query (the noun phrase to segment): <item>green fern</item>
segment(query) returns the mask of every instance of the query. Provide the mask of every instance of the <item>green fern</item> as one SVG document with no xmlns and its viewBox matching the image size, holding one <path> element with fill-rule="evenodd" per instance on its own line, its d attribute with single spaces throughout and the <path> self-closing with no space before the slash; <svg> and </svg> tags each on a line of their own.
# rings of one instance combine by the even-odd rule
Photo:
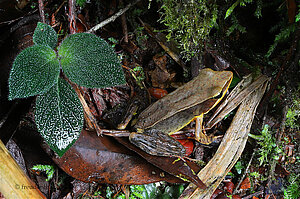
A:
<svg viewBox="0 0 300 199">
<path fill-rule="evenodd" d="M 298 199 L 300 196 L 300 191 L 299 193 L 300 186 L 299 173 L 298 175 L 294 174 L 292 174 L 289 176 L 288 183 L 289 183 L 287 187 L 287 188 L 284 189 L 284 199 Z"/>
<path fill-rule="evenodd" d="M 266 53 L 266 57 L 269 58 L 275 50 L 278 44 L 286 41 L 295 31 L 297 27 L 297 25 L 298 24 L 294 23 L 283 28 L 275 37 L 274 42 L 269 48 L 268 52 Z"/>
<path fill-rule="evenodd" d="M 246 28 L 240 24 L 235 14 L 232 14 L 231 17 L 231 22 L 232 24 L 228 29 L 226 33 L 227 36 L 231 35 L 234 31 L 239 31 L 241 33 L 246 33 Z"/>
<path fill-rule="evenodd" d="M 76 0 L 76 4 L 83 8 L 85 5 L 87 0 Z"/>
<path fill-rule="evenodd" d="M 260 146 L 258 150 L 258 153 L 260 157 L 258 158 L 260 166 L 268 164 L 272 159 L 278 159 L 279 157 L 279 155 L 282 151 L 282 149 L 278 146 L 277 145 L 275 137 L 273 135 L 272 131 L 269 130 L 269 126 L 267 125 L 266 124 L 261 132 L 261 135 L 257 135 L 249 134 L 249 136 L 258 141 L 259 142 L 257 142 Z"/>
<path fill-rule="evenodd" d="M 225 15 L 225 19 L 231 15 L 236 7 L 239 5 L 240 6 L 247 6 L 245 5 L 253 2 L 253 0 L 238 0 L 230 6 L 227 10 Z M 260 16 L 261 14 L 261 6 L 258 6 L 257 7 L 257 11 L 256 9 L 255 15 L 256 15 Z M 261 0 L 258 1 L 260 5 L 261 5 Z"/>
<path fill-rule="evenodd" d="M 295 17 L 295 22 L 299 22 L 300 20 L 300 3 L 298 6 L 298 13 Z"/>
</svg>

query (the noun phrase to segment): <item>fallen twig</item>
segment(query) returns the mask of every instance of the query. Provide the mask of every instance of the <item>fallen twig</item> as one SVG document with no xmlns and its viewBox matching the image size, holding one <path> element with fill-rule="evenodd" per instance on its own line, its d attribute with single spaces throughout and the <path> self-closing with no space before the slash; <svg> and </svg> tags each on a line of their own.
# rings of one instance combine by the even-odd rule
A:
<svg viewBox="0 0 300 199">
<path fill-rule="evenodd" d="M 188 71 L 188 70 L 184 63 L 180 58 L 177 52 L 173 52 L 178 50 L 179 49 L 170 42 L 168 42 L 166 36 L 162 33 L 159 34 L 154 32 L 152 28 L 152 27 L 145 23 L 139 18 L 140 23 L 141 23 L 150 36 L 154 38 L 158 43 L 172 58 L 175 61 L 182 67 L 184 71 Z"/>
<path fill-rule="evenodd" d="M 114 15 L 98 24 L 90 29 L 91 30 L 85 31 L 88 33 L 94 32 L 95 31 L 116 20 L 118 17 L 122 15 L 134 5 L 140 1 L 141 0 L 136 0 L 132 3 L 129 3 L 125 8 L 121 9 L 116 13 Z"/>
<path fill-rule="evenodd" d="M 70 34 L 72 34 L 76 33 L 76 27 L 75 12 L 75 0 L 69 0 L 69 25 Z"/>
<path fill-rule="evenodd" d="M 277 140 L 276 141 L 276 145 L 279 146 L 280 146 L 281 139 L 285 129 L 286 116 L 288 107 L 286 106 L 285 106 L 282 113 L 282 118 L 279 131 L 277 135 L 276 136 Z M 274 159 L 273 159 L 270 164 L 270 168 L 268 176 L 268 180 L 267 185 L 270 185 L 273 179 L 275 171 L 276 165 L 278 162 L 278 160 Z"/>
<path fill-rule="evenodd" d="M 46 198 L 41 192 L 38 188 L 36 184 L 27 176 L 15 160 L 0 139 L 0 160 L 1 164 L 0 169 L 0 191 L 4 196 L 6 198 L 33 198 L 40 199 L 38 198 L 44 199 Z"/>
<path fill-rule="evenodd" d="M 253 92 L 260 87 L 262 83 L 270 79 L 263 75 L 260 75 L 255 81 L 251 83 L 252 79 L 253 81 L 253 76 L 248 76 L 243 79 L 234 89 L 224 101 L 218 108 L 211 117 L 204 128 L 209 129 L 211 128 L 219 122 L 228 114 L 237 107 L 246 99 L 249 94 Z"/>
<path fill-rule="evenodd" d="M 253 152 L 249 162 L 248 163 L 247 168 L 246 168 L 242 177 L 239 182 L 235 188 L 233 192 L 233 194 L 234 196 L 237 192 L 241 184 L 245 178 L 248 172 L 250 166 L 252 162 L 253 158 L 255 154 L 255 152 Z"/>
<path fill-rule="evenodd" d="M 257 191 L 259 192 L 254 193 L 242 198 L 243 199 L 250 199 L 254 197 L 252 196 L 258 196 L 263 194 L 264 193 L 263 190 L 261 191 Z"/>
<path fill-rule="evenodd" d="M 128 30 L 126 21 L 126 17 L 125 13 L 121 15 L 121 21 L 124 37 L 124 42 L 127 43 L 128 43 Z M 120 0 L 120 2 L 123 6 L 123 0 Z"/>
<path fill-rule="evenodd" d="M 97 130 L 96 131 L 98 136 L 101 135 L 102 135 L 102 131 L 98 124 L 96 119 L 93 115 L 88 105 L 83 96 L 83 92 L 80 87 L 76 84 L 72 82 L 64 75 L 61 76 L 73 87 L 73 88 L 77 94 L 81 103 L 83 107 L 86 124 L 87 124 L 88 128 Z"/>
</svg>

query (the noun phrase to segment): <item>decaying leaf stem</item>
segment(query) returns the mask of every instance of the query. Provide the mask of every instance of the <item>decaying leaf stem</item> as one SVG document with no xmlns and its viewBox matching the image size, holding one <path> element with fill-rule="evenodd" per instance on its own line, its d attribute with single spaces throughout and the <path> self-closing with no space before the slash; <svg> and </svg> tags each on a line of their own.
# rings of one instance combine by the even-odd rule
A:
<svg viewBox="0 0 300 199">
<path fill-rule="evenodd" d="M 72 82 L 64 75 L 62 75 L 63 79 L 65 79 L 73 88 L 77 94 L 82 105 L 84 110 L 84 114 L 86 123 L 88 127 L 88 128 L 97 130 L 96 131 L 98 136 L 101 135 L 102 135 L 102 131 L 98 124 L 96 119 L 93 115 L 88 106 L 88 105 L 83 96 L 83 92 L 81 88 L 76 84 Z"/>
</svg>

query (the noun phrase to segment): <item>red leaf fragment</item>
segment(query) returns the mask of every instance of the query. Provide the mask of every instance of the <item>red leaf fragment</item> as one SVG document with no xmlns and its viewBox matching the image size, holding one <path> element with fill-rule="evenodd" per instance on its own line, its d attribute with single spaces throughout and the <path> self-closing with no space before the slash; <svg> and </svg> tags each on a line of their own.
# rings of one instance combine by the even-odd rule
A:
<svg viewBox="0 0 300 199">
<path fill-rule="evenodd" d="M 154 98 L 159 99 L 167 95 L 168 93 L 165 89 L 155 88 L 149 88 L 148 90 L 149 92 Z"/>
<path fill-rule="evenodd" d="M 241 189 L 247 189 L 251 188 L 251 185 L 249 177 L 246 177 L 242 182 L 240 188 Z"/>
<path fill-rule="evenodd" d="M 116 184 L 146 184 L 161 181 L 165 181 L 173 183 L 182 183 L 183 181 L 171 175 L 152 165 L 119 143 L 111 137 L 103 136 L 97 136 L 95 132 L 90 132 L 83 130 L 79 138 L 73 146 L 60 158 L 56 156 L 52 158 L 57 165 L 69 175 L 84 182 L 92 182 Z"/>
<path fill-rule="evenodd" d="M 193 152 L 194 146 L 194 142 L 191 140 L 185 139 L 183 140 L 176 140 L 179 142 L 185 147 L 186 151 L 186 156 L 192 155 L 190 154 Z"/>
</svg>

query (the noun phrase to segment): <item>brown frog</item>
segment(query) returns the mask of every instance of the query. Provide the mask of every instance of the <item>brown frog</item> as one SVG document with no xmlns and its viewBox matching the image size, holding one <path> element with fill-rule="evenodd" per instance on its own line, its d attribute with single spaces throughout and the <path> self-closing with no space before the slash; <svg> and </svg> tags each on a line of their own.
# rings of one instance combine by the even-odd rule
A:
<svg viewBox="0 0 300 199">
<path fill-rule="evenodd" d="M 214 71 L 210 69 L 202 69 L 197 77 L 154 103 L 147 108 L 140 114 L 134 127 L 138 130 L 135 132 L 131 133 L 129 138 L 131 142 L 146 152 L 152 155 L 165 156 L 185 156 L 185 148 L 176 140 L 169 135 L 179 130 L 191 122 L 194 118 L 201 117 L 208 112 L 219 103 L 224 96 L 232 80 L 233 76 L 232 72 L 228 71 Z M 200 138 L 196 135 L 195 139 L 199 141 Z"/>
</svg>

